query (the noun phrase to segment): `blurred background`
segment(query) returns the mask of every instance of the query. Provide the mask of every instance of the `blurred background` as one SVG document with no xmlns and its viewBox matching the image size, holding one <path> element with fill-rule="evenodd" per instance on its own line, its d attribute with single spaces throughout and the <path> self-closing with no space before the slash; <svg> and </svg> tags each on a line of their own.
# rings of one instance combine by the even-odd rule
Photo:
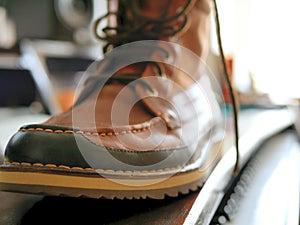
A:
<svg viewBox="0 0 300 225">
<path fill-rule="evenodd" d="M 74 88 L 88 65 L 101 55 L 101 45 L 94 40 L 92 30 L 93 20 L 106 11 L 105 1 L 75 0 L 45 0 L 41 1 L 37 0 L 27 0 L 23 1 L 15 0 L 0 0 L 0 94 L 1 98 L 0 103 L 1 106 L 29 106 L 33 111 L 44 112 L 50 114 L 55 114 L 68 108 L 72 104 Z"/>
<path fill-rule="evenodd" d="M 300 30 L 298 29 L 300 18 L 299 10 L 300 8 L 300 2 L 296 0 L 288 0 L 284 1 L 276 0 L 228 0 L 224 1 L 218 0 L 222 29 L 222 35 L 225 51 L 228 57 L 233 57 L 233 75 L 237 88 L 242 92 L 253 91 L 252 88 L 257 92 L 270 94 L 274 101 L 280 103 L 286 101 L 287 98 L 294 98 L 298 99 L 300 95 L 299 83 L 300 79 L 298 56 L 300 49 Z M 214 52 L 217 44 L 213 44 Z"/>
<path fill-rule="evenodd" d="M 74 86 L 76 86 L 81 74 L 91 62 L 102 55 L 102 43 L 93 36 L 93 21 L 106 13 L 107 0 L 0 0 L 0 102 L 0 106 L 19 105 L 32 105 L 34 110 L 53 114 L 66 109 L 72 104 Z M 297 25 L 300 20 L 300 15 L 297 11 L 300 7 L 300 2 L 296 0 L 287 0 L 283 2 L 278 0 L 230 0 L 224 1 L 218 0 L 223 42 L 226 56 L 230 63 L 234 82 L 240 93 L 269 94 L 274 102 L 285 103 L 287 98 L 299 99 L 300 95 L 299 82 L 298 54 L 300 50 L 300 32 Z M 214 21 L 212 17 L 211 54 L 213 59 L 218 56 L 218 50 L 215 33 Z M 212 69 L 217 73 L 217 65 Z"/>
</svg>

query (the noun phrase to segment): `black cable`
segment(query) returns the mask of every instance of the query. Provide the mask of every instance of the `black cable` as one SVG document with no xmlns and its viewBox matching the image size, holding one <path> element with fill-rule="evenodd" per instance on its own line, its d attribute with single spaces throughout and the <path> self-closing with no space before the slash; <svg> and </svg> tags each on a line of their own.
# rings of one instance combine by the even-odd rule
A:
<svg viewBox="0 0 300 225">
<path fill-rule="evenodd" d="M 217 4 L 215 0 L 214 1 L 215 16 L 216 22 L 216 28 L 218 44 L 222 63 L 224 71 L 224 75 L 229 91 L 229 93 L 233 108 L 234 129 L 235 137 L 236 157 L 235 169 L 234 167 L 234 172 L 235 176 L 239 171 L 240 163 L 239 142 L 238 119 L 238 105 L 231 79 L 229 75 L 228 70 L 226 64 L 224 53 L 222 45 L 221 34 L 220 23 Z"/>
</svg>

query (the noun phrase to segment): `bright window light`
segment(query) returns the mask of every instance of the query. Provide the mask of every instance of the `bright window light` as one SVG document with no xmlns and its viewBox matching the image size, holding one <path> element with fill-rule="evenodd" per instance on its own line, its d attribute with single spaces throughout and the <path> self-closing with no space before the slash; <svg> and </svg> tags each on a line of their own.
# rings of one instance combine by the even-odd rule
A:
<svg viewBox="0 0 300 225">
<path fill-rule="evenodd" d="M 276 97 L 293 97 L 300 98 L 300 33 L 299 25 L 300 17 L 299 8 L 300 10 L 300 0 L 287 0 L 283 1 L 277 0 L 226 0 L 228 1 L 219 0 L 218 2 L 225 53 L 234 57 L 234 72 L 235 80 L 239 88 L 248 86 L 245 83 L 249 82 L 249 75 L 251 74 L 255 80 L 255 86 L 261 92 L 270 94 Z M 212 50 L 216 49 L 214 38 L 212 38 Z"/>
</svg>

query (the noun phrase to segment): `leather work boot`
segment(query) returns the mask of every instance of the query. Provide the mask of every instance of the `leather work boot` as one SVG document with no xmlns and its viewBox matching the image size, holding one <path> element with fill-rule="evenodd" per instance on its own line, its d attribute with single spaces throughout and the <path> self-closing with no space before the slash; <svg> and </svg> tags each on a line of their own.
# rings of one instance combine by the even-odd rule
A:
<svg viewBox="0 0 300 225">
<path fill-rule="evenodd" d="M 4 164 L 0 168 L 0 189 L 11 191 L 80 197 L 105 198 L 152 198 L 161 199 L 167 196 L 176 196 L 180 193 L 186 194 L 201 187 L 223 154 L 222 143 L 224 136 L 224 120 L 219 108 L 204 61 L 208 50 L 209 17 L 212 10 L 210 0 L 162 0 L 158 1 L 134 0 L 109 1 L 108 14 L 96 21 L 95 30 L 98 37 L 106 42 L 104 49 L 106 53 L 101 61 L 95 63 L 89 71 L 81 93 L 73 107 L 67 111 L 54 116 L 44 123 L 23 126 L 11 139 L 6 148 Z M 108 25 L 100 29 L 103 21 Z"/>
</svg>

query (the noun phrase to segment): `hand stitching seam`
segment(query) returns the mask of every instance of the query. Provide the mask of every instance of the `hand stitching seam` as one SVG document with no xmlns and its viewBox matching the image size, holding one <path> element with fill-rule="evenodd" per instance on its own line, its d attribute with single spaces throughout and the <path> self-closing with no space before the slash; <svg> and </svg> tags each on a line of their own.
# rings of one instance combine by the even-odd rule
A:
<svg viewBox="0 0 300 225">
<path fill-rule="evenodd" d="M 59 130 L 48 129 L 37 127 L 39 128 L 23 128 L 19 129 L 19 132 L 36 131 L 52 133 L 56 133 L 75 134 L 80 134 L 96 136 L 101 136 L 103 137 L 108 136 L 112 136 L 123 135 L 133 133 L 146 132 L 144 131 L 150 130 L 151 126 L 146 126 L 148 127 L 143 127 L 139 129 L 123 130 L 125 131 L 115 132 L 89 132 L 79 131 L 67 130 L 63 130 L 57 129 Z"/>
<path fill-rule="evenodd" d="M 187 164 L 180 165 L 176 167 L 170 168 L 164 168 L 156 170 L 152 170 L 134 171 L 112 170 L 106 169 L 94 169 L 89 167 L 85 168 L 79 167 L 73 167 L 62 165 L 48 164 L 36 163 L 16 162 L 9 162 L 7 161 L 3 163 L 6 165 L 24 166 L 33 167 L 40 167 L 53 168 L 66 169 L 76 171 L 81 171 L 100 172 L 113 172 L 122 174 L 135 173 L 142 173 L 157 172 L 161 172 L 175 170 L 182 169 Z"/>
</svg>

